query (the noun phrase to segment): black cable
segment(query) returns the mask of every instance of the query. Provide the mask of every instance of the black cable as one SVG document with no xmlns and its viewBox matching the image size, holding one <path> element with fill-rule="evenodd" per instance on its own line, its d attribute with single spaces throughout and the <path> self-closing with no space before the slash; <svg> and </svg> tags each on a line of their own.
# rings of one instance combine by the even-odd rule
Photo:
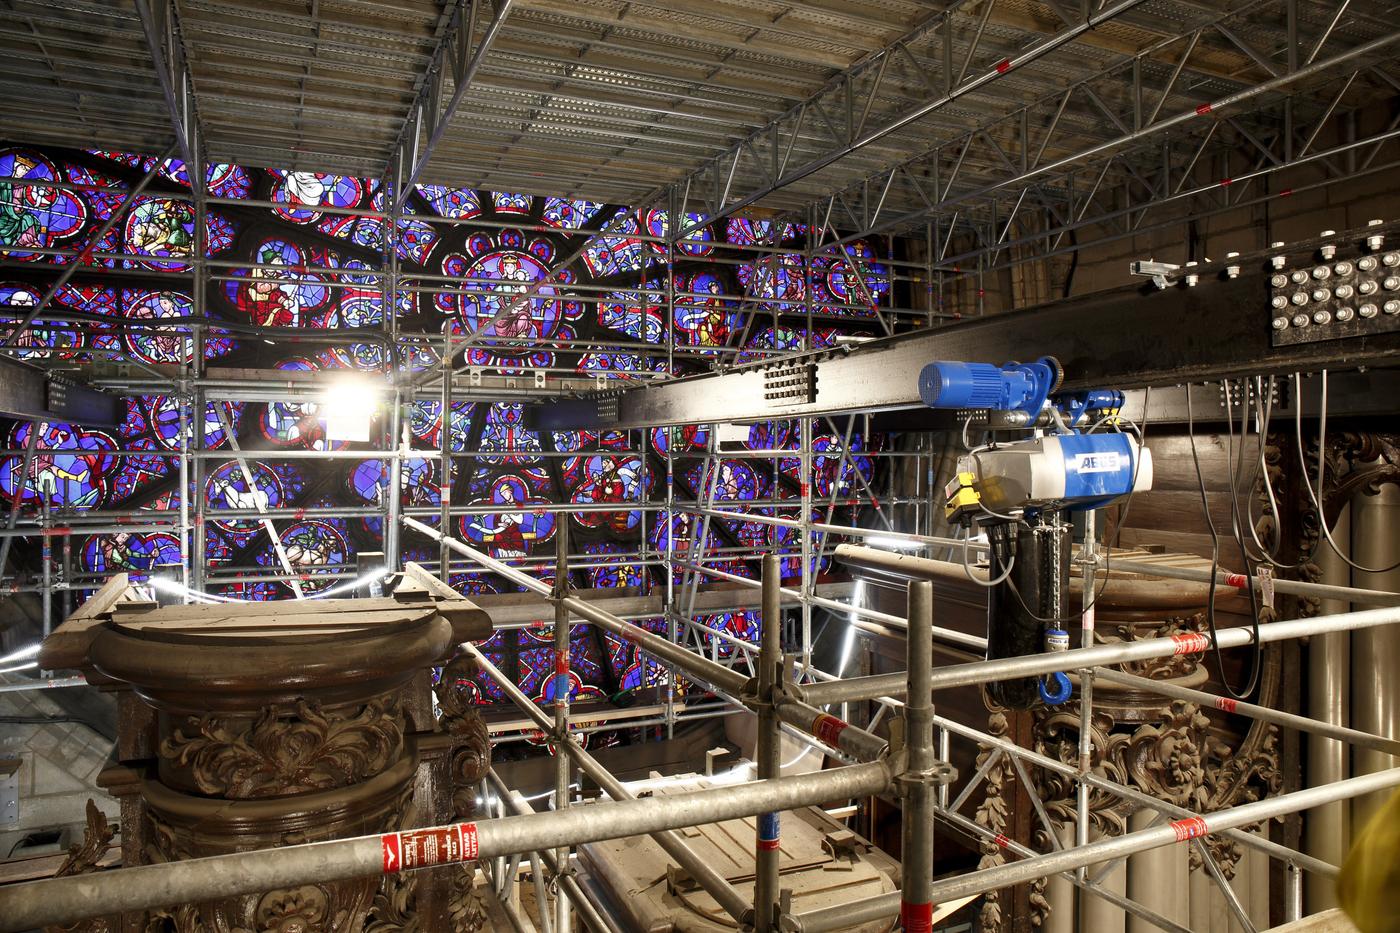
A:
<svg viewBox="0 0 1400 933">
<path fill-rule="evenodd" d="M 1188 424 L 1188 434 L 1203 510 L 1211 536 L 1212 546 L 1211 566 L 1206 616 L 1211 638 L 1211 645 L 1220 682 L 1228 694 L 1236 699 L 1243 699 L 1253 694 L 1258 682 L 1262 658 L 1262 650 L 1259 638 L 1259 623 L 1257 610 L 1253 614 L 1253 654 L 1248 685 L 1242 692 L 1236 692 L 1226 677 L 1223 666 L 1223 658 L 1218 643 L 1218 635 L 1215 617 L 1215 595 L 1217 583 L 1216 577 L 1219 571 L 1219 534 L 1209 510 L 1208 497 L 1199 460 L 1194 428 L 1194 415 L 1189 384 L 1186 389 Z M 1253 582 L 1249 577 L 1252 606 L 1253 602 Z"/>
<path fill-rule="evenodd" d="M 1263 471 L 1263 451 L 1271 421 L 1274 386 L 1274 377 L 1270 375 L 1266 386 L 1261 382 L 1258 389 L 1258 401 L 1256 411 L 1260 418 L 1260 429 L 1259 433 L 1260 455 L 1255 461 L 1249 485 L 1251 490 L 1260 482 Z M 1253 509 L 1247 502 L 1243 515 L 1260 554 L 1255 560 L 1264 562 L 1279 570 L 1296 570 L 1311 562 L 1317 551 L 1322 536 L 1316 537 L 1309 551 L 1294 563 L 1283 563 L 1261 543 L 1253 530 Z M 1262 480 L 1267 490 L 1275 526 L 1275 549 L 1282 543 L 1281 518 L 1268 476 L 1264 474 Z M 1242 423 L 1240 460 L 1243 460 L 1246 415 L 1242 410 Z M 1232 496 L 1236 488 L 1232 477 Z M 1248 556 L 1248 552 L 1242 544 L 1242 551 Z M 1305 464 L 1300 463 L 1300 469 L 1306 469 Z"/>
<path fill-rule="evenodd" d="M 1326 369 L 1320 371 L 1321 382 L 1320 396 L 1317 486 L 1315 492 L 1308 476 L 1305 462 L 1301 470 L 1305 489 L 1318 518 L 1319 529 L 1337 556 L 1354 570 L 1365 573 L 1388 573 L 1400 568 L 1400 559 L 1386 567 L 1376 568 L 1363 567 L 1341 552 L 1332 538 L 1322 503 L 1323 481 L 1325 473 L 1325 443 L 1328 408 L 1328 374 Z M 1295 419 L 1300 462 L 1304 462 L 1301 422 L 1301 402 L 1295 411 Z M 1301 400 L 1301 374 L 1295 374 L 1296 393 Z"/>
</svg>

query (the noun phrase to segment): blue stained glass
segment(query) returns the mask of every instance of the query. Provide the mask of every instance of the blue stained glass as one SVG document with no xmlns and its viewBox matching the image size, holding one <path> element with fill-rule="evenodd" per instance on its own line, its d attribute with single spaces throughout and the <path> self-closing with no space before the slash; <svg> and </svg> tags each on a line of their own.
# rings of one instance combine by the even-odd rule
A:
<svg viewBox="0 0 1400 933">
<path fill-rule="evenodd" d="M 732 334 L 739 328 L 742 316 L 737 302 L 721 297 L 725 292 L 724 283 L 715 275 L 708 273 L 675 276 L 677 294 L 675 305 L 677 341 L 688 345 L 720 347 L 730 344 Z"/>
<path fill-rule="evenodd" d="M 584 254 L 584 263 L 594 277 L 604 277 L 622 272 L 639 270 L 643 267 L 645 255 L 642 242 L 635 237 L 640 231 L 635 218 L 630 215 L 626 215 L 609 223 L 605 232 L 590 240 Z"/>
<path fill-rule="evenodd" d="M 398 224 L 398 236 L 396 240 L 396 250 L 400 259 L 410 261 L 422 265 L 437 240 L 437 233 L 431 225 L 421 221 L 401 217 Z"/>
<path fill-rule="evenodd" d="M 778 306 L 780 311 L 791 310 L 795 313 L 802 310 L 801 305 L 806 293 L 804 281 L 803 256 L 794 254 L 779 254 L 756 261 L 738 265 L 736 270 L 741 284 L 749 296 L 783 303 Z"/>
<path fill-rule="evenodd" d="M 223 163 L 207 165 L 206 173 L 206 189 L 210 195 L 217 197 L 243 199 L 250 196 L 252 182 L 247 170 L 238 165 Z"/>
<path fill-rule="evenodd" d="M 162 565 L 179 565 L 182 561 L 180 542 L 175 535 L 163 532 L 149 533 L 131 533 L 91 536 L 83 547 L 81 560 L 84 569 L 93 573 L 145 572 Z"/>
<path fill-rule="evenodd" d="M 420 400 L 409 404 L 410 431 L 418 447 L 430 450 L 440 450 L 442 421 L 441 416 L 441 403 L 437 401 Z M 475 404 L 466 402 L 453 402 L 451 406 L 449 450 L 458 452 L 466 450 Z"/>
<path fill-rule="evenodd" d="M 188 363 L 193 358 L 193 343 L 187 326 L 172 325 L 165 327 L 124 328 L 123 337 L 127 349 L 137 358 L 147 363 L 177 365 Z M 126 319 L 134 321 L 147 321 L 173 318 L 188 319 L 193 316 L 193 302 L 188 296 L 173 292 L 146 292 L 123 290 L 123 301 Z"/>
<path fill-rule="evenodd" d="M 83 202 L 70 192 L 51 187 L 13 184 L 10 179 L 30 181 L 63 181 L 57 169 L 51 161 L 30 150 L 9 149 L 0 151 L 0 254 L 17 259 L 45 259 L 40 255 L 32 252 L 10 249 L 10 247 L 52 248 L 77 234 L 87 220 L 87 210 Z"/>
<path fill-rule="evenodd" d="M 783 222 L 777 244 L 773 241 L 777 231 L 774 221 L 732 217 L 726 221 L 726 238 L 729 243 L 750 246 L 772 246 L 793 240 L 805 235 L 805 225 Z"/>
<path fill-rule="evenodd" d="M 606 632 L 604 638 L 608 653 L 608 660 L 620 689 L 628 691 L 664 684 L 668 678 L 668 670 L 648 655 Z M 668 635 L 668 627 L 664 620 L 655 618 L 639 620 L 635 624 L 655 634 Z"/>
<path fill-rule="evenodd" d="M 757 450 L 778 450 L 790 448 L 794 442 L 793 423 L 788 421 L 768 421 L 755 424 L 751 426 L 746 446 L 750 449 Z"/>
<path fill-rule="evenodd" d="M 687 233 L 683 241 L 677 243 L 677 247 L 682 253 L 694 256 L 707 255 L 713 251 L 711 228 L 707 226 Z M 669 234 L 669 221 L 668 212 L 664 210 L 654 209 L 646 212 L 643 218 L 647 233 L 653 237 L 664 238 Z M 687 225 L 703 222 L 706 218 L 705 214 L 689 213 L 685 215 Z M 665 254 L 664 244 L 652 243 L 654 251 Z"/>
<path fill-rule="evenodd" d="M 273 402 L 267 404 L 260 415 L 259 426 L 264 437 L 273 444 L 285 447 L 302 447 L 315 450 L 338 450 L 347 448 L 347 442 L 329 438 L 326 433 L 326 424 L 320 412 L 320 406 L 313 402 Z"/>
<path fill-rule="evenodd" d="M 37 425 L 39 450 L 58 449 L 57 453 L 35 452 L 27 477 L 22 474 L 23 456 L 13 456 L 0 461 L 0 496 L 13 501 L 17 494 L 25 505 L 39 505 L 45 488 L 52 489 L 50 500 L 54 506 L 88 509 L 102 505 L 110 491 L 109 474 L 118 459 L 109 453 L 117 449 L 117 443 L 105 433 L 68 424 L 42 422 Z M 9 446 L 18 450 L 26 446 L 33 424 L 22 421 L 10 433 Z"/>
<path fill-rule="evenodd" d="M 641 587 L 643 582 L 642 569 L 635 561 L 621 556 L 624 550 L 620 545 L 610 541 L 597 541 L 584 543 L 584 552 L 589 555 L 591 562 L 605 562 L 606 566 L 592 568 L 588 572 L 593 588 Z"/>
<path fill-rule="evenodd" d="M 233 164 L 222 163 L 208 165 L 206 169 L 206 192 L 213 197 L 244 199 L 250 195 L 252 183 L 249 174 L 243 167 Z M 161 176 L 184 187 L 189 187 L 188 173 L 184 162 L 179 159 L 168 159 L 158 168 Z"/>
<path fill-rule="evenodd" d="M 598 320 L 600 325 L 622 333 L 636 340 L 641 340 L 651 343 L 660 343 L 664 338 L 665 325 L 660 297 L 654 293 L 647 294 L 636 292 L 611 292 L 598 304 Z M 647 282 L 647 288 L 653 289 L 657 287 L 657 281 Z"/>
<path fill-rule="evenodd" d="M 344 564 L 353 558 L 353 551 L 348 545 L 342 531 L 329 521 L 314 519 L 303 519 L 279 529 L 279 537 L 286 557 L 294 572 L 310 575 L 311 579 L 301 581 L 304 589 L 313 591 L 333 584 L 335 579 L 318 568 Z M 280 558 L 270 546 L 256 556 L 257 562 L 267 567 L 281 567 Z"/>
<path fill-rule="evenodd" d="M 254 602 L 289 599 L 292 595 L 288 588 L 278 583 L 269 581 L 248 581 L 230 583 L 223 587 L 222 595 L 235 600 Z"/>
<path fill-rule="evenodd" d="M 889 291 L 890 283 L 887 268 L 876 260 L 876 254 L 870 245 L 863 240 L 844 245 L 844 256 L 823 255 L 814 258 L 812 268 L 814 293 L 813 298 L 817 311 L 840 316 L 875 317 L 875 308 Z M 832 307 L 835 305 L 853 305 L 858 307 Z"/>
<path fill-rule="evenodd" d="M 709 429 L 694 425 L 685 425 L 669 429 L 665 428 L 653 428 L 650 433 L 651 444 L 656 451 L 663 456 L 667 453 L 670 442 L 668 438 L 674 437 L 675 445 L 674 453 L 678 455 L 694 451 L 704 451 L 708 445 Z"/>
<path fill-rule="evenodd" d="M 492 249 L 489 241 L 481 242 L 474 238 L 468 245 L 468 254 L 452 253 L 443 260 L 443 274 L 464 280 L 461 294 L 445 293 L 436 296 L 439 309 L 455 315 L 463 331 L 507 338 L 548 338 L 557 336 L 562 322 L 579 316 L 582 306 L 564 291 L 557 280 L 536 287 L 549 273 L 547 266 L 532 252 L 515 249 Z M 532 293 L 528 301 L 516 301 L 513 296 Z"/>
<path fill-rule="evenodd" d="M 278 216 L 293 223 L 308 224 L 319 220 L 322 214 L 317 207 L 346 208 L 357 206 L 366 192 L 365 183 L 359 179 L 327 173 L 300 171 L 272 171 L 275 182 L 270 198 L 274 203 L 290 205 L 273 209 Z"/>
<path fill-rule="evenodd" d="M 401 503 L 407 506 L 431 506 L 441 504 L 441 491 L 437 481 L 437 464 L 435 460 L 424 458 L 408 458 L 403 461 L 400 473 Z M 364 501 L 381 506 L 390 483 L 391 474 L 386 461 L 377 459 L 363 461 L 352 470 L 349 482 L 352 490 Z"/>
<path fill-rule="evenodd" d="M 224 509 L 255 510 L 273 509 L 289 505 L 303 490 L 305 482 L 299 471 L 285 464 L 272 465 L 260 460 L 247 460 L 248 471 L 253 481 L 250 485 L 239 461 L 234 460 L 223 464 L 213 471 L 206 482 L 206 501 L 209 508 L 216 511 Z M 261 527 L 257 520 L 219 519 L 211 516 L 210 525 L 233 537 L 244 540 L 256 533 Z"/>
<path fill-rule="evenodd" d="M 766 492 L 766 484 L 748 462 L 740 460 L 722 460 L 708 476 L 702 463 L 689 470 L 687 478 L 697 495 L 706 495 L 707 484 L 713 488 L 714 498 L 718 501 L 751 500 Z"/>
<path fill-rule="evenodd" d="M 757 613 L 747 610 L 698 617 L 697 622 L 711 632 L 721 632 L 750 644 L 757 644 L 759 637 L 759 623 Z M 717 642 L 716 649 L 719 657 L 728 657 L 742 649 L 732 641 L 706 633 L 703 637 L 706 645 Z"/>
<path fill-rule="evenodd" d="M 208 255 L 215 256 L 227 250 L 232 247 L 236 231 L 232 222 L 221 214 L 210 212 L 206 216 L 206 250 Z"/>
<path fill-rule="evenodd" d="M 642 474 L 642 460 L 638 457 L 621 457 L 596 454 L 590 456 L 574 458 L 566 462 L 564 470 L 564 484 L 571 489 L 571 502 L 580 505 L 634 504 L 640 497 Z M 575 512 L 574 519 L 584 528 L 607 528 L 618 534 L 624 534 L 640 523 L 641 513 L 637 510 L 615 512 L 605 511 Z"/>
<path fill-rule="evenodd" d="M 255 252 L 254 261 L 265 267 L 251 270 L 235 270 L 230 274 L 237 279 L 224 283 L 225 295 L 235 308 L 247 315 L 253 323 L 264 326 L 297 326 L 307 324 L 318 326 L 325 316 L 319 313 L 329 304 L 330 292 L 322 278 L 309 269 L 316 264 L 305 250 L 290 242 L 279 239 L 269 239 L 261 243 Z"/>
<path fill-rule="evenodd" d="M 109 177 L 92 172 L 82 166 L 70 164 L 65 166 L 70 183 L 84 187 L 81 196 L 87 203 L 96 219 L 105 220 L 125 201 L 126 187 L 123 183 Z"/>
<path fill-rule="evenodd" d="M 467 596 L 499 593 L 500 589 L 491 577 L 483 573 L 455 573 L 450 576 L 449 583 L 453 588 Z M 503 630 L 497 630 L 487 641 L 478 643 L 484 645 L 499 644 Z"/>
<path fill-rule="evenodd" d="M 665 550 L 669 541 L 674 555 L 685 555 L 689 550 L 695 537 L 699 532 L 700 521 L 689 512 L 680 512 L 672 513 L 668 521 L 666 512 L 657 512 L 657 520 L 651 527 L 648 535 L 652 549 L 660 552 Z M 718 546 L 720 542 L 712 526 L 706 539 L 706 550 Z"/>
<path fill-rule="evenodd" d="M 556 516 L 543 511 L 525 511 L 523 507 L 547 504 L 546 500 L 532 494 L 525 480 L 518 476 L 507 474 L 497 478 L 492 485 L 488 496 L 472 501 L 471 505 L 504 507 L 503 512 L 480 515 L 474 514 L 464 515 L 459 524 L 464 537 L 486 547 L 492 556 L 500 558 L 523 557 L 553 538 Z"/>
<path fill-rule="evenodd" d="M 538 432 L 524 428 L 524 408 L 520 403 L 493 403 L 488 411 L 480 442 L 480 449 L 494 455 L 479 458 L 486 463 L 507 463 L 511 464 L 532 463 L 538 459 L 529 455 L 541 452 L 542 448 Z"/>
<path fill-rule="evenodd" d="M 433 185 L 417 185 L 417 191 L 440 217 L 462 220 L 474 218 L 481 213 L 480 199 L 474 190 L 467 188 L 455 188 Z"/>
<path fill-rule="evenodd" d="M 39 319 L 33 322 L 29 328 L 16 339 L 14 347 L 28 348 L 16 355 L 23 359 L 56 357 L 65 359 L 74 355 L 71 351 L 81 348 L 83 341 L 76 325 Z M 0 326 L 19 323 L 26 314 L 26 309 L 36 307 L 42 299 L 38 290 L 31 287 L 17 284 L 0 285 L 0 308 L 11 309 L 9 314 L 0 311 Z M 95 328 L 100 325 L 88 325 Z"/>
<path fill-rule="evenodd" d="M 551 197 L 546 199 L 541 219 L 547 224 L 563 229 L 579 229 L 593 216 L 602 205 L 596 202 Z"/>
<path fill-rule="evenodd" d="M 495 210 L 499 213 L 529 214 L 533 198 L 523 193 L 492 192 L 492 199 Z"/>
<path fill-rule="evenodd" d="M 384 228 L 384 223 L 379 217 L 359 217 L 341 214 L 326 214 L 316 224 L 317 229 L 326 234 L 377 251 L 382 247 Z"/>
<path fill-rule="evenodd" d="M 754 351 L 769 350 L 776 350 L 780 351 L 802 349 L 808 333 L 805 328 L 776 327 L 769 326 L 750 338 L 745 351 L 738 356 L 740 362 L 758 359 L 765 355 Z M 812 349 L 834 346 L 838 331 L 833 328 L 817 328 L 812 331 L 810 340 Z"/>
<path fill-rule="evenodd" d="M 158 395 L 128 401 L 134 411 L 139 410 L 145 423 L 156 441 L 168 450 L 179 450 L 181 446 L 179 401 L 172 396 Z M 204 445 L 207 450 L 222 446 L 227 441 L 227 435 L 220 420 L 216 405 L 222 407 L 224 417 L 230 425 L 239 425 L 245 404 L 241 402 L 211 402 L 206 405 L 204 429 Z M 187 426 L 190 447 L 196 445 L 192 420 Z M 128 432 L 124 427 L 123 434 L 128 437 L 135 436 L 135 431 Z"/>
<path fill-rule="evenodd" d="M 187 200 L 140 195 L 128 212 L 124 227 L 124 250 L 135 255 L 155 257 L 169 257 L 175 260 L 187 259 L 192 255 L 195 233 L 195 215 L 193 205 Z M 142 260 L 142 264 L 152 269 L 170 271 L 182 271 L 190 268 L 185 261 Z"/>
<path fill-rule="evenodd" d="M 120 463 L 112 470 L 110 480 L 113 505 L 119 505 L 141 492 L 148 486 L 166 479 L 170 476 L 174 465 L 168 458 L 157 456 L 128 456 L 120 458 Z"/>
<path fill-rule="evenodd" d="M 89 149 L 89 153 L 96 156 L 114 161 L 127 166 L 145 171 L 149 171 L 156 163 L 156 159 L 151 156 L 130 152 L 113 150 Z"/>
</svg>

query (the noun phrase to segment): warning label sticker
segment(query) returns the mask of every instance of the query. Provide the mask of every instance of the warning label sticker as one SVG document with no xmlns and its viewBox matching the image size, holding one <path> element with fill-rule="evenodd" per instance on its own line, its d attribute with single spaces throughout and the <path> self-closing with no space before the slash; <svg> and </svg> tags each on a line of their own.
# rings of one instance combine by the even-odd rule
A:
<svg viewBox="0 0 1400 933">
<path fill-rule="evenodd" d="M 384 872 L 388 873 L 473 860 L 478 856 L 479 848 L 476 824 L 460 823 L 454 825 L 386 834 L 380 837 Z"/>
<path fill-rule="evenodd" d="M 1204 652 L 1210 645 L 1210 637 L 1203 633 L 1181 633 L 1170 637 L 1177 643 L 1175 653 L 1179 655 Z"/>
</svg>

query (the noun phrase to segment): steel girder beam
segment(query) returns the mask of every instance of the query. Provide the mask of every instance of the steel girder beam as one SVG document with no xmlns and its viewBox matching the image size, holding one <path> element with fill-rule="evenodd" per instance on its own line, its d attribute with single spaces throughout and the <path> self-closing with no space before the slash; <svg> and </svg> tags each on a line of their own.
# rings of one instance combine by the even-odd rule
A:
<svg viewBox="0 0 1400 933">
<path fill-rule="evenodd" d="M 1086 167 L 1114 159 L 1119 173 L 1150 191 L 1153 187 L 1134 158 L 1154 158 L 1166 131 L 1202 126 L 1213 133 L 1223 110 L 1248 103 L 1266 106 L 1297 85 L 1346 64 L 1386 82 L 1389 78 L 1368 60 L 1383 54 L 1400 40 L 1400 32 L 1389 32 L 1312 62 L 1277 69 L 1279 74 L 1220 98 L 1194 103 L 1189 109 L 1161 116 L 1199 39 L 1200 29 L 1187 34 L 1190 42 L 1161 92 L 1150 91 L 1143 82 L 1143 53 L 1129 57 L 1014 114 L 993 118 L 978 128 L 951 138 L 932 150 L 874 174 L 812 205 L 821 214 L 839 207 L 850 224 L 842 224 L 849 232 L 830 245 L 847 243 L 875 233 L 907 227 L 957 211 L 962 218 L 990 197 L 1021 199 L 1021 189 L 1031 189 L 1044 204 L 1048 188 L 1066 188 L 1072 175 L 1083 179 Z M 1065 129 L 1067 109 L 1072 97 L 1091 105 L 1101 127 L 1073 138 Z M 1104 81 L 1131 68 L 1126 102 L 1116 108 L 1101 97 Z M 884 210 L 892 189 L 923 206 L 895 215 Z M 1084 147 L 1046 160 L 1046 151 L 1078 142 Z M 967 165 L 979 163 L 990 168 L 969 183 Z M 1285 154 L 1290 154 L 1295 141 L 1285 136 Z M 1235 14 L 1228 14 L 1207 25 L 1213 26 Z M 1295 36 L 1295 45 L 1310 41 L 1305 37 Z M 1117 132 L 1105 137 L 1104 127 Z M 1099 81 L 1099 93 L 1090 85 Z"/>
<path fill-rule="evenodd" d="M 202 165 L 202 135 L 197 99 L 186 59 L 174 0 L 134 0 L 157 76 L 168 110 L 178 149 L 186 167 L 191 188 L 198 196 L 203 190 L 205 179 L 198 167 Z"/>
<path fill-rule="evenodd" d="M 0 414 L 17 419 L 81 424 L 87 426 L 115 426 L 121 423 L 126 409 L 122 398 L 75 384 L 61 376 L 48 374 L 36 367 L 5 357 L 0 357 Z"/>
<path fill-rule="evenodd" d="M 1119 203 L 1100 204 L 1103 186 L 1096 185 L 1077 198 L 1067 190 L 1065 203 L 1058 205 L 1070 219 L 1060 220 L 1063 214 L 1052 211 L 1053 222 L 1010 238 L 1004 228 L 1000 237 L 992 236 L 984 225 L 974 229 L 976 244 L 950 255 L 945 253 L 933 263 L 933 270 L 965 275 L 984 274 L 1017 265 L 1220 214 L 1400 167 L 1400 153 L 1389 161 L 1376 162 L 1383 148 L 1400 140 L 1400 117 L 1377 132 L 1326 149 L 1287 158 L 1281 155 L 1286 143 L 1282 136 L 1270 137 L 1252 167 L 1223 174 L 1216 180 L 1189 186 L 1192 179 L 1182 171 L 1182 164 L 1191 165 L 1203 150 L 1199 145 L 1183 152 L 1167 151 L 1161 171 L 1149 176 L 1153 188 L 1146 199 L 1133 199 L 1120 189 Z M 1249 196 L 1254 183 L 1270 176 L 1307 167 L 1319 170 L 1319 180 L 1312 182 L 1290 181 L 1289 187 Z M 1079 236 L 1074 244 L 1063 244 L 1067 234 L 1099 229 L 1093 237 Z M 1018 247 L 1021 252 L 1003 259 L 1002 254 Z"/>
<path fill-rule="evenodd" d="M 996 0 L 985 0 L 983 13 L 965 58 L 955 63 L 953 52 L 954 9 L 929 18 L 904 36 L 838 75 L 816 94 L 743 139 L 673 186 L 683 192 L 683 204 L 693 196 L 700 201 L 707 216 L 704 220 L 672 225 L 671 239 L 679 239 L 760 200 L 944 108 L 963 97 L 1069 43 L 1090 30 L 1139 5 L 1144 0 L 1116 0 L 1099 11 L 1074 20 L 1053 35 L 1041 37 L 1026 48 L 967 75 L 978 58 L 984 26 Z M 911 71 L 929 96 L 877 117 L 878 125 L 870 126 L 875 103 L 882 97 L 886 80 Z M 821 153 L 796 167 L 789 165 L 798 136 L 819 127 L 827 134 Z M 929 75 L 910 47 L 930 39 L 940 44 L 941 76 Z M 747 163 L 758 183 L 736 191 L 736 175 L 742 163 Z M 650 199 L 662 196 L 659 190 Z"/>
<path fill-rule="evenodd" d="M 491 0 L 491 17 L 480 40 L 472 47 L 481 9 L 487 0 L 459 0 L 422 79 L 417 97 L 411 107 L 383 176 L 394 180 L 394 213 L 400 212 L 419 177 L 442 140 L 484 58 L 497 38 L 515 0 Z M 450 78 L 452 86 L 451 93 L 444 101 L 445 83 Z"/>
<path fill-rule="evenodd" d="M 1201 279 L 1197 287 L 1174 286 L 1163 290 L 1132 286 L 869 342 L 848 350 L 793 354 L 777 362 L 608 394 L 597 399 L 541 406 L 539 427 L 554 430 L 594 427 L 625 429 L 712 422 L 740 422 L 922 407 L 917 380 L 923 365 L 937 358 L 995 363 L 1053 355 L 1066 367 L 1068 389 L 1107 386 L 1128 389 L 1249 375 L 1382 365 L 1400 358 L 1400 331 L 1274 347 L 1268 253 L 1258 253 L 1192 269 Z M 805 377 L 816 387 L 809 397 L 792 398 L 781 382 L 808 365 Z M 1400 232 L 1400 221 L 1358 232 L 1384 235 L 1392 243 Z M 1324 242 L 1291 244 L 1289 254 L 1311 252 Z M 1225 277 L 1226 263 L 1241 270 L 1236 278 Z"/>
</svg>

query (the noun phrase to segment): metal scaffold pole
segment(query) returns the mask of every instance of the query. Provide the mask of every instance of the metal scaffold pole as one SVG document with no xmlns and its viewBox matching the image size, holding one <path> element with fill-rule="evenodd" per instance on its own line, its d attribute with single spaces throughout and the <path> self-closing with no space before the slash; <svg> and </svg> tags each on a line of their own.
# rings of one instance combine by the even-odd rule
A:
<svg viewBox="0 0 1400 933">
<path fill-rule="evenodd" d="M 762 558 L 762 610 L 760 622 L 761 647 L 757 680 L 758 695 L 755 700 L 758 722 L 755 754 L 758 778 L 762 781 L 780 776 L 780 721 L 775 708 L 778 692 L 786 678 L 781 639 L 782 614 L 779 579 L 781 570 L 778 555 L 769 553 Z M 756 933 L 769 933 L 777 928 L 780 849 L 781 841 L 781 815 L 775 812 L 759 814 L 755 830 L 755 883 L 753 927 Z"/>
<path fill-rule="evenodd" d="M 569 733 L 569 716 L 571 683 L 570 668 L 570 634 L 569 611 L 565 600 L 569 594 L 569 526 L 567 516 L 556 528 L 555 596 L 553 638 L 555 661 L 554 684 L 555 785 L 554 790 L 554 807 L 557 812 L 568 808 L 570 793 L 570 758 L 564 748 L 573 743 Z M 572 922 L 569 899 L 560 890 L 556 895 L 555 933 L 569 933 Z M 555 851 L 554 856 L 559 868 L 559 875 L 569 874 L 570 847 L 566 845 Z"/>
</svg>

